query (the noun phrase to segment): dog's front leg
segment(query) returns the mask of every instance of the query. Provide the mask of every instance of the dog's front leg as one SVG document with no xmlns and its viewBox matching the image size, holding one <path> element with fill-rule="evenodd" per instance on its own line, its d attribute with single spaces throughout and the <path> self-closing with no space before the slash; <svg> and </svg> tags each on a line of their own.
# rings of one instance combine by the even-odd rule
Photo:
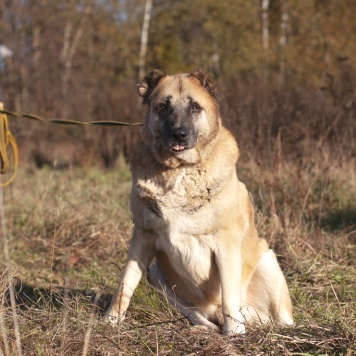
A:
<svg viewBox="0 0 356 356">
<path fill-rule="evenodd" d="M 235 237 L 230 239 L 231 242 L 219 244 L 218 250 L 216 254 L 216 260 L 219 271 L 221 284 L 222 302 L 222 310 L 224 318 L 224 326 L 223 330 L 225 334 L 241 334 L 245 333 L 244 319 L 241 310 L 242 303 L 241 300 L 242 295 L 241 286 L 241 275 L 242 271 L 241 256 L 241 243 L 236 240 L 236 234 Z"/>
<path fill-rule="evenodd" d="M 154 239 L 150 234 L 146 234 L 142 229 L 134 228 L 133 234 L 124 271 L 118 286 L 113 296 L 110 306 L 105 314 L 105 319 L 109 321 L 113 324 L 117 323 L 119 319 L 123 320 L 131 298 L 144 272 L 145 272 L 153 258 L 155 253 L 155 248 Z"/>
</svg>

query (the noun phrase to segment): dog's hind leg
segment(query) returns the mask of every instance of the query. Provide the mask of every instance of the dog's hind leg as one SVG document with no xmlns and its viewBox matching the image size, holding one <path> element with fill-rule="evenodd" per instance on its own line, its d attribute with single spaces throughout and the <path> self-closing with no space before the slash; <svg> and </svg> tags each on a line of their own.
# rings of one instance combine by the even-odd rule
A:
<svg viewBox="0 0 356 356">
<path fill-rule="evenodd" d="M 160 292 L 165 297 L 166 297 L 171 305 L 179 310 L 194 326 L 201 327 L 207 330 L 216 332 L 220 332 L 219 327 L 215 324 L 207 319 L 197 308 L 187 306 L 181 299 L 176 296 L 173 290 L 169 288 L 165 282 L 161 273 L 155 262 L 149 268 L 148 278 L 149 282 L 153 288 Z"/>
<path fill-rule="evenodd" d="M 262 316 L 260 320 L 264 321 L 268 319 L 268 315 L 272 315 L 275 320 L 283 324 L 292 325 L 293 323 L 292 310 L 292 305 L 286 281 L 277 260 L 275 253 L 271 250 L 269 250 L 262 255 L 256 267 L 256 269 L 248 288 L 248 292 L 247 301 L 250 306 L 254 307 L 257 317 Z"/>
</svg>

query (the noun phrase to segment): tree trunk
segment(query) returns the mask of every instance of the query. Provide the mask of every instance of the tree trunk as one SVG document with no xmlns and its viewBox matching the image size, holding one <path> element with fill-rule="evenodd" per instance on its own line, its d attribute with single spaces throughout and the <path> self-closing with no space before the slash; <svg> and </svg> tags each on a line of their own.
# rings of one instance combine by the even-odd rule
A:
<svg viewBox="0 0 356 356">
<path fill-rule="evenodd" d="M 280 27 L 279 51 L 279 65 L 278 86 L 282 86 L 285 80 L 285 47 L 287 43 L 287 38 L 289 27 L 289 16 L 287 8 L 283 5 Z"/>
<path fill-rule="evenodd" d="M 63 100 L 62 109 L 62 117 L 66 118 L 68 111 L 68 106 L 66 102 L 68 95 L 69 80 L 70 80 L 73 61 L 76 52 L 80 41 L 83 34 L 84 26 L 86 22 L 91 11 L 91 6 L 89 3 L 85 8 L 77 30 L 73 38 L 72 43 L 70 43 L 71 32 L 73 27 L 71 23 L 67 23 L 64 34 L 64 41 L 61 55 L 61 59 L 64 67 L 64 70 L 62 80 L 62 96 Z"/>
<path fill-rule="evenodd" d="M 269 0 L 262 0 L 262 36 L 263 48 L 266 53 L 269 49 L 269 16 L 268 12 L 269 6 Z"/>
<path fill-rule="evenodd" d="M 153 0 L 146 0 L 144 16 L 144 18 L 141 35 L 141 44 L 140 48 L 139 65 L 139 80 L 143 78 L 145 74 L 146 55 L 147 51 L 148 33 L 151 15 L 152 4 Z"/>
<path fill-rule="evenodd" d="M 262 0 L 262 44 L 264 53 L 264 57 L 263 72 L 265 81 L 267 81 L 268 77 L 268 63 L 269 41 L 269 12 L 268 14 L 269 6 L 269 0 Z"/>
</svg>

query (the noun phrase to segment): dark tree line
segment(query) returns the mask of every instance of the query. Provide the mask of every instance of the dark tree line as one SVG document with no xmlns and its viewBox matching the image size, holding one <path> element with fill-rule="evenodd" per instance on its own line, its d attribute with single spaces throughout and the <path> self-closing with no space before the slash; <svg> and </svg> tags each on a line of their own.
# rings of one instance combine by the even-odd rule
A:
<svg viewBox="0 0 356 356">
<path fill-rule="evenodd" d="M 151 10 L 147 13 L 147 0 L 36 0 L 0 0 L 0 45 L 9 52 L 0 51 L 0 81 L 2 98 L 7 108 L 51 117 L 84 120 L 109 120 L 142 121 L 142 108 L 136 94 L 136 83 L 139 79 L 139 69 L 160 68 L 167 72 L 189 72 L 200 67 L 211 73 L 219 83 L 223 109 L 228 126 L 248 144 L 257 143 L 275 138 L 280 127 L 293 127 L 293 131 L 284 130 L 285 140 L 293 144 L 299 140 L 318 139 L 329 129 L 325 142 L 331 139 L 343 146 L 343 141 L 353 139 L 354 126 L 349 113 L 355 112 L 354 71 L 356 64 L 356 42 L 351 38 L 356 32 L 356 2 L 352 0 L 223 0 L 183 0 L 179 1 L 153 0 Z M 130 145 L 139 139 L 138 128 L 120 129 L 104 129 L 61 128 L 15 120 L 12 124 L 16 138 L 24 142 L 25 152 L 35 156 L 40 161 L 54 158 L 48 152 L 59 148 L 48 149 L 48 144 L 68 143 L 61 146 L 77 145 L 75 163 L 101 161 L 107 166 L 112 165 L 121 153 L 128 154 Z M 145 7 L 146 11 L 147 49 L 142 53 Z M 341 118 L 333 127 L 334 112 L 341 112 Z M 315 111 L 318 106 L 321 111 L 328 108 L 325 113 Z M 340 120 L 344 120 L 343 130 L 340 126 Z M 39 145 L 38 136 L 44 142 Z"/>
</svg>

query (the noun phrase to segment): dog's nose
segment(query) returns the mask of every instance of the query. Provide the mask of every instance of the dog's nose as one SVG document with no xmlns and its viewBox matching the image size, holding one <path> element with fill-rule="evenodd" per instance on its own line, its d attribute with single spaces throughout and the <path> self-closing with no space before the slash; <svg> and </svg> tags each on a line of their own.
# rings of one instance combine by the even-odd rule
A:
<svg viewBox="0 0 356 356">
<path fill-rule="evenodd" d="M 185 141 L 188 135 L 187 129 L 183 127 L 179 127 L 172 130 L 172 138 L 173 138 L 178 141 Z"/>
</svg>

